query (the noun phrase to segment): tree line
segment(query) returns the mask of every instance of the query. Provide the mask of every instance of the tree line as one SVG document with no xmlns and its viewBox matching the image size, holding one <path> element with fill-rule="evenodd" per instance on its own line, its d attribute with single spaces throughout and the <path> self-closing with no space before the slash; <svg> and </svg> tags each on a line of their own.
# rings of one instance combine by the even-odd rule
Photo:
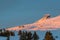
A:
<svg viewBox="0 0 60 40">
<path fill-rule="evenodd" d="M 25 31 L 25 32 L 20 30 L 18 33 L 18 34 L 20 37 L 20 39 L 18 40 L 38 40 L 39 38 L 39 37 L 35 31 L 33 34 L 30 32 Z"/>
<path fill-rule="evenodd" d="M 36 31 L 35 30 L 33 34 L 31 31 L 27 32 L 29 31 L 25 31 L 19 30 L 18 32 L 19 40 L 39 40 L 40 39 Z M 10 40 L 10 36 L 15 36 L 15 33 L 13 31 L 9 31 L 4 29 L 0 29 L 0 36 L 5 37 L 7 37 L 7 40 Z M 55 39 L 51 32 L 49 31 L 48 30 L 45 34 L 44 39 L 42 40 L 55 40 Z M 57 39 L 57 36 L 56 37 Z"/>
</svg>

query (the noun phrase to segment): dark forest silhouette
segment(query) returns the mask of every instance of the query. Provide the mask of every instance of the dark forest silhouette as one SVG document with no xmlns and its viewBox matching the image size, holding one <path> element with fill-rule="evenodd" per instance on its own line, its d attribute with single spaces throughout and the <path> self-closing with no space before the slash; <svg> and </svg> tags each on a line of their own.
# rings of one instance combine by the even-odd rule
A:
<svg viewBox="0 0 60 40">
<path fill-rule="evenodd" d="M 5 37 L 7 37 L 7 40 L 10 40 L 10 36 L 15 36 L 14 32 L 3 29 L 0 29 L 0 36 Z"/>
<path fill-rule="evenodd" d="M 18 40 L 38 40 L 39 38 L 39 37 L 35 31 L 33 35 L 31 32 L 23 31 L 20 30 L 18 33 L 18 34 L 20 37 L 19 36 L 20 39 Z"/>
<path fill-rule="evenodd" d="M 37 33 L 36 32 L 35 30 L 33 34 L 31 31 L 25 31 L 19 30 L 18 32 L 19 40 L 39 40 L 40 39 Z M 10 36 L 15 36 L 15 33 L 14 32 L 3 29 L 0 29 L 0 36 L 5 37 L 7 37 L 7 40 L 10 40 Z M 45 34 L 44 39 L 42 40 L 55 40 L 55 39 L 50 31 L 47 31 Z M 55 37 L 58 38 L 58 36 Z"/>
</svg>

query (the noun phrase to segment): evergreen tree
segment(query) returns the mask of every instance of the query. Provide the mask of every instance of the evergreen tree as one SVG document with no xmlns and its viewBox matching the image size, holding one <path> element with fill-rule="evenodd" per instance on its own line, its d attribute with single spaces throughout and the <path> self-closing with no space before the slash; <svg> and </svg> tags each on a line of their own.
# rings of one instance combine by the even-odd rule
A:
<svg viewBox="0 0 60 40">
<path fill-rule="evenodd" d="M 20 35 L 20 39 L 18 40 L 31 40 L 32 36 L 32 33 L 30 32 L 24 31 L 20 31 L 19 30 L 18 35 Z"/>
<path fill-rule="evenodd" d="M 22 31 L 20 29 L 18 33 L 19 37 L 19 40 L 22 40 Z"/>
<path fill-rule="evenodd" d="M 11 31 L 10 32 L 10 36 L 15 36 L 15 33 Z"/>
<path fill-rule="evenodd" d="M 33 35 L 33 40 L 38 40 L 39 38 L 39 37 L 35 31 Z"/>
<path fill-rule="evenodd" d="M 5 30 L 4 34 L 7 38 L 7 40 L 10 40 L 10 36 L 15 36 L 14 32 L 6 30 Z"/>
<path fill-rule="evenodd" d="M 7 40 L 10 40 L 10 31 L 6 30 L 5 30 L 4 34 L 7 38 Z"/>
<path fill-rule="evenodd" d="M 47 31 L 45 35 L 45 36 L 44 40 L 55 40 L 53 37 L 51 32 L 49 31 Z"/>
<path fill-rule="evenodd" d="M 28 32 L 26 30 L 25 33 L 26 37 L 28 34 Z"/>
<path fill-rule="evenodd" d="M 19 29 L 18 35 L 21 35 L 22 33 L 21 29 L 20 31 Z"/>
<path fill-rule="evenodd" d="M 27 36 L 27 40 L 32 40 L 32 33 L 30 32 L 28 32 Z"/>
<path fill-rule="evenodd" d="M 25 31 L 25 40 L 29 39 L 28 38 L 28 33 L 29 32 Z"/>
<path fill-rule="evenodd" d="M 24 30 L 20 36 L 20 40 L 26 40 L 26 36 Z"/>
<path fill-rule="evenodd" d="M 7 40 L 9 40 L 10 32 L 7 30 L 3 29 L 0 34 L 0 36 L 5 37 L 7 37 Z"/>
<path fill-rule="evenodd" d="M 2 31 L 2 29 L 0 29 L 0 34 Z"/>
<path fill-rule="evenodd" d="M 7 40 L 10 40 L 10 36 L 14 36 L 15 35 L 14 32 L 3 29 L 1 31 L 0 29 L 1 33 L 0 31 L 0 36 L 5 37 L 7 37 Z"/>
</svg>

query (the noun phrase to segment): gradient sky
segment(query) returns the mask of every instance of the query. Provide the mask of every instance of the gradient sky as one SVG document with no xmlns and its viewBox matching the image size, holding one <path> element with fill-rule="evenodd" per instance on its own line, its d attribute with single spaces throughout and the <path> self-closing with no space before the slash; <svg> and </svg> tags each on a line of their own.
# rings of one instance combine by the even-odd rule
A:
<svg viewBox="0 0 60 40">
<path fill-rule="evenodd" d="M 0 28 L 4 28 L 9 27 L 21 25 L 25 24 L 32 23 L 38 20 L 43 17 L 43 15 L 48 13 L 51 14 L 52 17 L 60 15 L 60 0 L 0 0 Z M 58 31 L 54 32 L 56 31 L 51 31 L 56 35 L 60 35 L 59 33 L 60 31 L 58 29 Z M 43 31 L 42 35 L 44 33 Z M 59 40 L 59 39 L 60 38 L 56 39 Z M 57 32 L 58 34 L 55 33 Z M 41 34 L 41 32 L 39 33 Z M 41 37 L 42 37 L 43 36 L 41 36 Z"/>
</svg>

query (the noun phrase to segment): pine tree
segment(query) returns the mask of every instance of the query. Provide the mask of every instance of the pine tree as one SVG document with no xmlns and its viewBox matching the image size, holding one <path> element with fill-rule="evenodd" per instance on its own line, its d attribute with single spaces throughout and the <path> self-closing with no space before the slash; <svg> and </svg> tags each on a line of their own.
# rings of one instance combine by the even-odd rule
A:
<svg viewBox="0 0 60 40">
<path fill-rule="evenodd" d="M 26 40 L 26 36 L 24 31 L 23 31 L 20 36 L 20 40 Z"/>
<path fill-rule="evenodd" d="M 2 31 L 2 29 L 0 29 L 0 34 Z"/>
<path fill-rule="evenodd" d="M 5 37 L 7 37 L 7 40 L 10 40 L 10 36 L 14 36 L 15 35 L 14 32 L 3 29 L 0 30 L 1 31 L 0 34 L 0 36 Z"/>
<path fill-rule="evenodd" d="M 10 36 L 15 36 L 14 32 L 6 30 L 5 31 L 4 35 L 7 37 L 7 40 L 10 40 Z"/>
<path fill-rule="evenodd" d="M 33 35 L 33 40 L 38 40 L 39 38 L 39 37 L 35 31 Z"/>
<path fill-rule="evenodd" d="M 28 32 L 27 36 L 27 40 L 32 40 L 32 33 L 30 32 Z"/>
<path fill-rule="evenodd" d="M 29 39 L 28 38 L 28 33 L 29 32 L 25 31 L 25 40 Z"/>
<path fill-rule="evenodd" d="M 45 35 L 45 36 L 44 40 L 55 40 L 53 37 L 51 32 L 49 31 L 47 31 Z"/>
<path fill-rule="evenodd" d="M 22 40 L 22 31 L 20 30 L 18 31 L 19 39 L 20 40 Z"/>
<path fill-rule="evenodd" d="M 15 33 L 11 31 L 10 32 L 10 36 L 15 36 Z"/>
<path fill-rule="evenodd" d="M 21 35 L 22 33 L 21 29 L 20 31 L 19 29 L 18 35 Z"/>
<path fill-rule="evenodd" d="M 4 34 L 7 38 L 7 40 L 10 40 L 10 31 L 6 30 L 5 30 Z"/>
</svg>

